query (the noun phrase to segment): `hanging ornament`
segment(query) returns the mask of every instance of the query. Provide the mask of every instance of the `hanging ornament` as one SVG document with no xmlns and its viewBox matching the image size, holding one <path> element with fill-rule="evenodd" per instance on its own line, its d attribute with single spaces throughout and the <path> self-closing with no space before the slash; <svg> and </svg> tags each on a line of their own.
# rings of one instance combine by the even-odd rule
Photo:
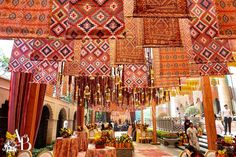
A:
<svg viewBox="0 0 236 157">
<path fill-rule="evenodd" d="M 88 84 L 85 88 L 84 93 L 84 99 L 89 100 L 90 98 L 90 93 L 91 95 L 90 90 Z"/>
</svg>

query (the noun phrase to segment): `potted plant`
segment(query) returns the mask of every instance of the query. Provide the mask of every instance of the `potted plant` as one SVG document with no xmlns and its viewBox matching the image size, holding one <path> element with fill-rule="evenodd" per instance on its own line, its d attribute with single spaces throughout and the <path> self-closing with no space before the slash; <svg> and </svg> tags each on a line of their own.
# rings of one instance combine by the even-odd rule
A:
<svg viewBox="0 0 236 157">
<path fill-rule="evenodd" d="M 60 133 L 61 137 L 66 138 L 70 137 L 72 135 L 73 131 L 67 128 L 61 128 L 61 129 Z"/>
</svg>

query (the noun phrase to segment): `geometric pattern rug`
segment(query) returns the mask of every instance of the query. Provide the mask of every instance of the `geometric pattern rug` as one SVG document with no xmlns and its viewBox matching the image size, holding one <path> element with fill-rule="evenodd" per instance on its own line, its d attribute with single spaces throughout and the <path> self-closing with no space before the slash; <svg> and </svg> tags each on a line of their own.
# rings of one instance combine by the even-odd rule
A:
<svg viewBox="0 0 236 157">
<path fill-rule="evenodd" d="M 72 61 L 72 59 L 74 55 L 74 41 L 70 40 L 66 40 L 52 39 L 40 38 L 42 39 L 34 39 L 33 49 L 33 53 L 31 55 L 30 59 L 34 61 L 38 61 L 46 59 L 48 60 L 61 61 Z"/>
<path fill-rule="evenodd" d="M 178 47 L 182 46 L 181 36 L 180 33 L 179 22 L 177 18 L 144 18 L 144 28 L 143 32 L 144 36 L 143 43 L 144 47 Z"/>
<path fill-rule="evenodd" d="M 185 0 L 135 0 L 134 9 L 134 16 L 139 17 L 175 17 L 173 18 L 180 17 L 188 17 L 187 1 Z"/>
<path fill-rule="evenodd" d="M 69 7 L 69 0 L 53 0 L 53 3 L 51 15 L 50 33 L 50 35 L 56 37 L 65 38 L 66 32 L 67 28 L 68 30 L 68 25 Z"/>
<path fill-rule="evenodd" d="M 15 39 L 10 60 L 9 63 L 9 71 L 17 72 L 32 73 L 33 75 L 33 79 L 32 81 L 36 83 L 51 84 L 55 84 L 57 80 L 58 64 L 57 62 L 53 61 L 44 60 L 40 61 L 32 61 L 30 60 L 30 56 L 32 52 L 32 48 L 34 41 L 33 39 Z"/>
<path fill-rule="evenodd" d="M 193 46 L 193 50 L 195 54 L 194 59 L 196 64 L 201 64 L 210 62 L 215 63 L 233 61 L 232 54 L 229 48 L 229 44 L 227 40 L 219 40 L 214 38 L 218 36 L 218 27 L 215 10 L 215 6 L 213 2 L 213 0 L 205 0 L 201 1 L 189 0 L 189 8 L 191 16 L 196 17 L 190 22 L 191 26 L 191 29 L 190 27 Z"/>
<path fill-rule="evenodd" d="M 219 30 L 219 38 L 227 38 L 227 39 L 231 38 L 235 39 L 236 37 L 236 5 L 234 0 L 215 0 L 215 3 L 217 15 Z"/>
<path fill-rule="evenodd" d="M 67 39 L 76 39 L 90 38 L 94 39 L 103 38 L 103 39 L 108 38 L 112 36 L 117 36 L 117 37 L 123 33 L 124 27 L 123 3 L 123 0 L 74 0 L 76 1 L 71 1 L 69 6 L 70 10 L 69 15 L 69 28 L 67 31 Z"/>
<path fill-rule="evenodd" d="M 125 26 L 126 32 L 126 38 L 124 39 L 120 39 L 116 40 L 116 45 L 115 64 L 144 64 L 145 62 L 144 48 L 142 47 L 143 37 L 143 20 L 140 18 L 125 17 L 125 21 L 126 27 Z"/>
<path fill-rule="evenodd" d="M 1 21 L 0 30 L 0 37 L 7 38 L 20 38 L 18 37 L 27 38 L 48 37 L 50 29 L 50 25 L 51 1 L 47 0 L 11 0 L 13 1 L 7 0 L 1 0 L 0 3 L 0 17 Z"/>
<path fill-rule="evenodd" d="M 80 53 L 81 57 L 80 68 L 81 66 L 81 74 L 87 76 L 95 76 L 99 75 L 104 76 L 109 76 L 111 70 L 110 65 L 110 61 L 109 50 L 110 48 L 108 40 L 97 39 L 95 40 L 87 40 L 83 41 L 82 46 L 83 44 L 82 49 Z"/>
<path fill-rule="evenodd" d="M 124 86 L 128 88 L 144 88 L 148 86 L 148 69 L 146 65 L 124 65 Z"/>
</svg>

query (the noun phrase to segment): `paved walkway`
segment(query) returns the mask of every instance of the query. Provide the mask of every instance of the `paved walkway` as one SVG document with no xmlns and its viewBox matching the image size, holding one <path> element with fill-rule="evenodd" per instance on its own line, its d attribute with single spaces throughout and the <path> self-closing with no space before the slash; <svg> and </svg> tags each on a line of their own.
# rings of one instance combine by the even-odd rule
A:
<svg viewBox="0 0 236 157">
<path fill-rule="evenodd" d="M 180 152 L 180 150 L 170 146 L 168 147 L 166 147 L 162 145 L 156 145 L 146 144 L 134 143 L 134 149 L 135 147 L 134 153 L 134 157 L 178 157 L 178 156 Z"/>
<path fill-rule="evenodd" d="M 132 157 L 178 157 L 180 150 L 170 146 L 168 147 L 167 147 L 160 145 L 143 144 L 137 143 L 134 142 L 134 156 Z M 80 152 L 78 157 L 85 157 L 85 152 Z"/>
</svg>

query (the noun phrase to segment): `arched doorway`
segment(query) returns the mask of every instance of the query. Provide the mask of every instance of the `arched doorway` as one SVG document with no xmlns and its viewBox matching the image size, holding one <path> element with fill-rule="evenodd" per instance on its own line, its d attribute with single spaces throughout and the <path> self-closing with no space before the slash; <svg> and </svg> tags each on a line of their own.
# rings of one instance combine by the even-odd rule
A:
<svg viewBox="0 0 236 157">
<path fill-rule="evenodd" d="M 50 112 L 48 107 L 46 106 L 44 106 L 43 109 L 41 118 L 40 122 L 40 126 L 39 127 L 37 136 L 35 146 L 35 148 L 41 148 L 45 147 L 47 143 L 46 144 L 47 138 L 47 134 L 48 124 L 48 120 L 50 116 Z"/>
<path fill-rule="evenodd" d="M 74 114 L 73 121 L 73 130 L 77 130 L 77 117 L 76 113 L 77 115 L 76 111 Z"/>
<path fill-rule="evenodd" d="M 56 136 L 59 137 L 60 135 L 60 131 L 63 126 L 63 124 L 66 119 L 66 113 L 65 109 L 61 109 L 58 116 L 57 127 L 57 132 Z"/>
<path fill-rule="evenodd" d="M 0 132 L 0 138 L 1 138 L 5 137 L 8 126 L 8 107 L 9 101 L 7 100 L 5 100 L 5 103 L 0 106 L 0 129 L 1 127 Z"/>
</svg>

